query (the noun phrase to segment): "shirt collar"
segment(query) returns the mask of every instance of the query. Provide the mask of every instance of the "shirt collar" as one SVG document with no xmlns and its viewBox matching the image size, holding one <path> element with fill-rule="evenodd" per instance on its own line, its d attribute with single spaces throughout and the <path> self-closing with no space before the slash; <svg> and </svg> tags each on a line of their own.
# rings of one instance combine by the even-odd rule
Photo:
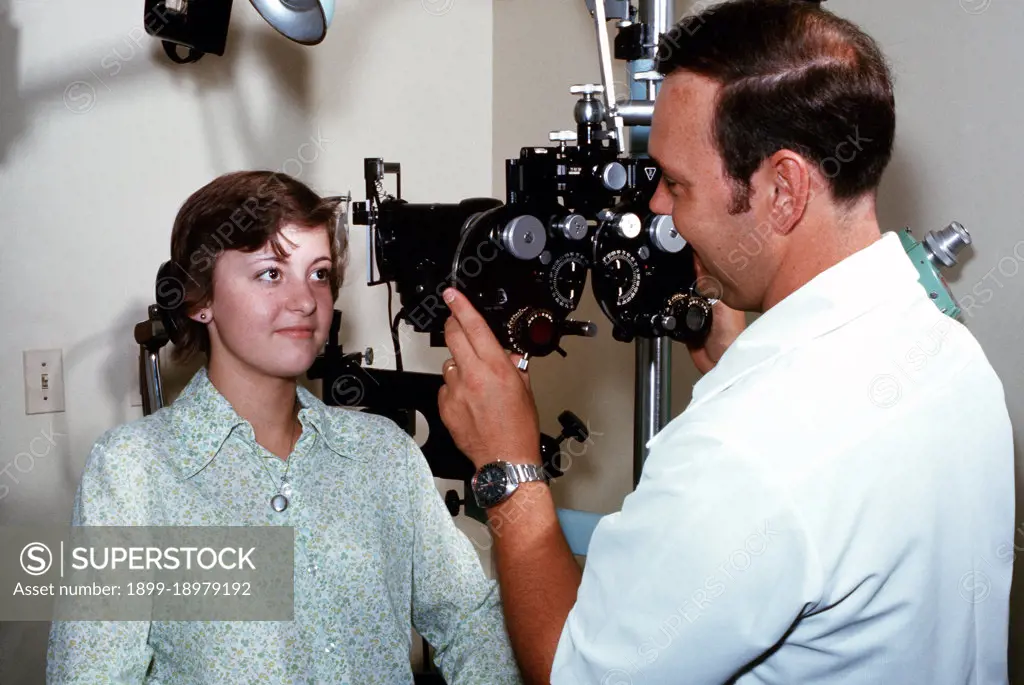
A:
<svg viewBox="0 0 1024 685">
<path fill-rule="evenodd" d="M 238 415 L 230 403 L 217 389 L 209 379 L 206 366 L 199 369 L 172 405 L 172 426 L 183 450 L 178 466 L 185 478 L 190 478 L 204 468 L 214 459 L 229 436 L 237 430 L 239 437 L 250 444 L 255 444 L 255 435 L 250 423 Z M 357 436 L 348 428 L 348 416 L 343 412 L 331 412 L 323 402 L 300 384 L 296 391 L 301 408 L 298 417 L 303 427 L 311 426 L 324 441 L 330 450 L 341 456 L 365 462 Z"/>
<path fill-rule="evenodd" d="M 876 308 L 883 303 L 926 296 L 918 281 L 918 272 L 911 263 L 896 233 L 888 232 L 878 240 L 821 273 L 764 313 L 738 336 L 713 369 L 700 379 L 694 387 L 690 409 L 701 404 L 730 386 L 762 364 L 813 339 L 835 330 Z"/>
</svg>

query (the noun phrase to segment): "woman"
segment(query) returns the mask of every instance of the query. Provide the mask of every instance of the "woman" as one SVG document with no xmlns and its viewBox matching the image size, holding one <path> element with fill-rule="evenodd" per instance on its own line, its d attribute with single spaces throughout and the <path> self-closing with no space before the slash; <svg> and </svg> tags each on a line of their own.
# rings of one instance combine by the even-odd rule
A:
<svg viewBox="0 0 1024 685">
<path fill-rule="evenodd" d="M 436 648 L 436 661 L 448 683 L 518 683 L 519 677 L 505 630 L 497 587 L 485 578 L 473 545 L 454 527 L 418 446 L 390 420 L 326 405 L 297 383 L 325 344 L 340 283 L 344 235 L 335 235 L 336 207 L 293 178 L 267 172 L 241 172 L 222 176 L 190 196 L 177 216 L 170 246 L 182 289 L 173 312 L 178 362 L 202 352 L 208 360 L 173 404 L 145 418 L 109 431 L 96 442 L 86 466 L 74 505 L 73 525 L 162 526 L 293 526 L 295 534 L 294 621 L 281 622 L 54 622 L 48 659 L 48 682 L 187 683 L 411 683 L 411 626 Z"/>
</svg>

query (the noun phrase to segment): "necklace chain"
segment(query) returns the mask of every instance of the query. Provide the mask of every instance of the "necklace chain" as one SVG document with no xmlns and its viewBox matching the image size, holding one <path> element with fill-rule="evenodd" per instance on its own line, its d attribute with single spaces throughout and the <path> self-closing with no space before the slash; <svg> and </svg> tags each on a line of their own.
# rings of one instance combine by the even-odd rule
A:
<svg viewBox="0 0 1024 685">
<path fill-rule="evenodd" d="M 286 466 L 277 490 L 277 494 L 273 495 L 270 500 L 271 508 L 278 513 L 282 512 L 289 506 L 289 498 L 291 494 L 291 488 L 288 479 L 293 453 L 298 441 L 297 433 L 301 436 L 301 423 L 296 419 L 292 432 L 291 448 L 288 455 L 285 460 Z M 261 467 L 273 478 L 273 474 L 270 473 L 265 464 L 261 460 Z"/>
</svg>

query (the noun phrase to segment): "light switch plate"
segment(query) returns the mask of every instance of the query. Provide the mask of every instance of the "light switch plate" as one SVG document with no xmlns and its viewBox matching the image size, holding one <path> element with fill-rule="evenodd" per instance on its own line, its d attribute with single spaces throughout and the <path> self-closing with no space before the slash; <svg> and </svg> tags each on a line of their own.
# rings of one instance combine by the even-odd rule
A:
<svg viewBox="0 0 1024 685">
<path fill-rule="evenodd" d="M 62 349 L 23 351 L 26 404 L 26 415 L 63 412 L 65 408 Z"/>
</svg>

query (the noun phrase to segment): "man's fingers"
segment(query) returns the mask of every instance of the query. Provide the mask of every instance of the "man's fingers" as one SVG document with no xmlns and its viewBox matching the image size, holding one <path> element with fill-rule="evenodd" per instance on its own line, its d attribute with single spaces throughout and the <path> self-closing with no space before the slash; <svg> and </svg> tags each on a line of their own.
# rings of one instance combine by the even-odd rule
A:
<svg viewBox="0 0 1024 685">
<path fill-rule="evenodd" d="M 448 306 L 475 352 L 480 358 L 492 361 L 504 356 L 504 351 L 485 320 L 475 309 L 465 296 L 453 288 L 449 288 L 443 292 L 443 298 Z"/>
<path fill-rule="evenodd" d="M 458 320 L 453 317 L 450 317 L 445 323 L 444 331 L 446 344 L 452 356 L 456 363 L 467 367 L 473 364 L 477 355 Z"/>
<path fill-rule="evenodd" d="M 451 390 L 447 384 L 441 386 L 438 393 L 438 402 L 439 414 L 443 421 L 447 406 L 450 400 Z"/>
</svg>

